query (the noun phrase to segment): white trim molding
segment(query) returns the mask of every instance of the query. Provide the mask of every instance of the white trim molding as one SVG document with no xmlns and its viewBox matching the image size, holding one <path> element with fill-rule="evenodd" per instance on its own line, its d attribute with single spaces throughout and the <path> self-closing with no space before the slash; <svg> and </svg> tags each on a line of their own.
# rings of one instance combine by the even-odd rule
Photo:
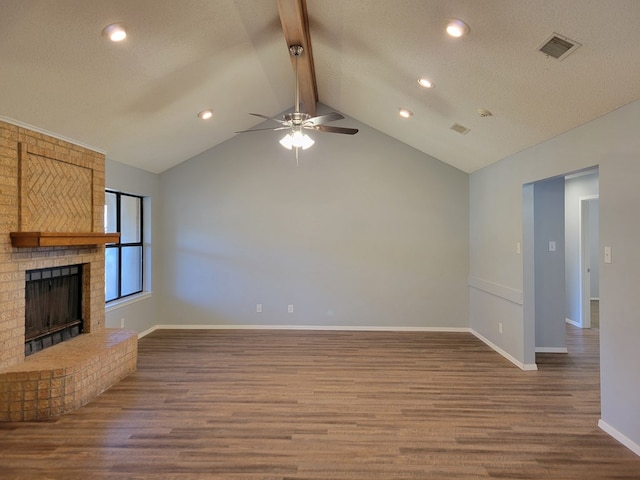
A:
<svg viewBox="0 0 640 480">
<path fill-rule="evenodd" d="M 400 326 L 396 327 L 376 326 L 337 326 L 315 325 L 278 325 L 234 324 L 228 325 L 206 324 L 159 324 L 143 332 L 139 333 L 138 338 L 142 338 L 156 330 L 170 329 L 181 330 L 294 330 L 317 331 L 378 331 L 401 332 L 430 332 L 453 333 L 469 333 L 470 329 L 466 327 L 404 327 Z"/>
<path fill-rule="evenodd" d="M 468 286 L 481 291 L 501 298 L 521 306 L 523 305 L 523 292 L 516 289 L 474 276 L 469 276 L 468 281 Z"/>
<path fill-rule="evenodd" d="M 110 312 L 130 305 L 146 299 L 152 297 L 152 292 L 147 291 L 136 294 L 129 297 L 125 297 L 105 304 L 105 312 Z"/>
<path fill-rule="evenodd" d="M 156 330 L 157 330 L 157 326 L 153 326 L 153 327 L 138 333 L 138 339 L 140 339 L 148 335 Z"/>
<path fill-rule="evenodd" d="M 565 322 L 568 324 L 569 324 L 578 328 L 582 328 L 582 326 L 580 323 L 568 318 L 565 318 Z"/>
<path fill-rule="evenodd" d="M 62 135 L 29 124 L 24 122 L 0 115 L 0 121 L 1 121 L 39 133 L 79 146 L 98 153 L 106 155 L 106 150 L 101 148 L 96 147 Z"/>
<path fill-rule="evenodd" d="M 565 347 L 536 347 L 535 350 L 536 353 L 552 353 L 567 354 L 569 350 Z"/>
<path fill-rule="evenodd" d="M 598 427 L 605 432 L 629 449 L 638 456 L 640 456 L 640 445 L 629 438 L 603 420 L 599 419 L 598 423 Z"/>
<path fill-rule="evenodd" d="M 536 363 L 530 364 L 525 364 L 521 362 L 504 350 L 499 347 L 482 335 L 473 329 L 469 329 L 471 333 L 484 343 L 498 353 L 515 365 L 524 371 L 534 371 L 538 369 Z"/>
</svg>

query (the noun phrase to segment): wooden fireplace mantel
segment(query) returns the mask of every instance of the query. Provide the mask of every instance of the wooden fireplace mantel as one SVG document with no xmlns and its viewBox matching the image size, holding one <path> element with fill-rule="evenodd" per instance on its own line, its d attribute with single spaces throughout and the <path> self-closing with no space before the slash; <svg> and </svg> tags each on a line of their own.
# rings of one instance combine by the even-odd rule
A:
<svg viewBox="0 0 640 480">
<path fill-rule="evenodd" d="M 120 233 L 102 233 L 86 232 L 82 233 L 74 232 L 10 232 L 12 247 L 45 247 L 68 246 L 92 246 L 101 245 L 109 243 L 117 243 L 120 237 Z"/>
</svg>

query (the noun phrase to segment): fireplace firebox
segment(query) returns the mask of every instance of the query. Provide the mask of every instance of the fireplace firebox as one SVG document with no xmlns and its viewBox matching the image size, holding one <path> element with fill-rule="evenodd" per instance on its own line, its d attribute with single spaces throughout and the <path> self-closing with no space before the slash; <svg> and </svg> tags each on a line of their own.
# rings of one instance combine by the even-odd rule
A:
<svg viewBox="0 0 640 480">
<path fill-rule="evenodd" d="M 82 265 L 66 266 L 26 271 L 25 304 L 25 357 L 43 349 L 79 335 L 83 332 L 82 305 Z"/>
</svg>

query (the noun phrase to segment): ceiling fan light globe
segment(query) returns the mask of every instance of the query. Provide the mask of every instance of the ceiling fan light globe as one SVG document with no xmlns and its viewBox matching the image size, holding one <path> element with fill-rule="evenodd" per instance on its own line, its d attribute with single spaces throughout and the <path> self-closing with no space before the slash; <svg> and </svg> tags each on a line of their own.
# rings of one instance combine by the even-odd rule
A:
<svg viewBox="0 0 640 480">
<path fill-rule="evenodd" d="M 305 150 L 312 146 L 315 142 L 310 137 L 299 130 L 296 130 L 292 135 L 292 146 L 296 148 L 301 148 Z"/>
<path fill-rule="evenodd" d="M 305 150 L 309 148 L 314 145 L 315 141 L 312 138 L 307 135 L 303 135 L 303 142 L 302 149 Z"/>
<path fill-rule="evenodd" d="M 297 130 L 293 132 L 292 137 L 292 145 L 297 148 L 298 148 L 302 147 L 304 143 L 304 138 L 305 136 L 301 131 Z"/>
<path fill-rule="evenodd" d="M 279 142 L 283 147 L 289 149 L 287 150 L 291 150 L 293 146 L 293 142 L 292 135 L 290 134 L 286 134 Z"/>
</svg>

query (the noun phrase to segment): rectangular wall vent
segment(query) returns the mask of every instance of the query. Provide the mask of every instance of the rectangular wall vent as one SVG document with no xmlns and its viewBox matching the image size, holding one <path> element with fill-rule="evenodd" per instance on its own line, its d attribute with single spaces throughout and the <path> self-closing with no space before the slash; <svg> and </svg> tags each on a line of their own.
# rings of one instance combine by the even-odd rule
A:
<svg viewBox="0 0 640 480">
<path fill-rule="evenodd" d="M 581 44 L 564 36 L 554 33 L 545 40 L 538 50 L 539 51 L 547 56 L 560 60 L 562 60 L 574 51 L 581 46 Z"/>
<path fill-rule="evenodd" d="M 455 123 L 449 128 L 459 133 L 464 135 L 467 134 L 470 130 L 470 129 L 464 126 L 457 123 Z"/>
</svg>

